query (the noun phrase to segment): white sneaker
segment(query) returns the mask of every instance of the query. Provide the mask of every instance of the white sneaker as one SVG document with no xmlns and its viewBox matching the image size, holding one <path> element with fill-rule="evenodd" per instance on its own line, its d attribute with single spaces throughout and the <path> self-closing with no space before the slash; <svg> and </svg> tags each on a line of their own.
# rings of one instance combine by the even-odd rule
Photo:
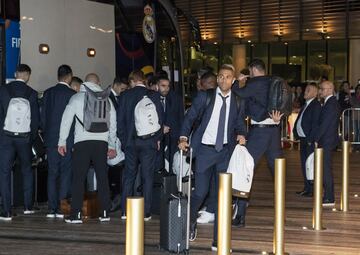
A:
<svg viewBox="0 0 360 255">
<path fill-rule="evenodd" d="M 35 213 L 35 211 L 34 210 L 26 209 L 23 211 L 24 216 L 25 215 L 30 215 Z"/>
<path fill-rule="evenodd" d="M 214 213 L 210 213 L 205 211 L 200 214 L 200 215 L 197 219 L 197 223 L 202 224 L 213 223 L 215 219 L 215 215 Z"/>
</svg>

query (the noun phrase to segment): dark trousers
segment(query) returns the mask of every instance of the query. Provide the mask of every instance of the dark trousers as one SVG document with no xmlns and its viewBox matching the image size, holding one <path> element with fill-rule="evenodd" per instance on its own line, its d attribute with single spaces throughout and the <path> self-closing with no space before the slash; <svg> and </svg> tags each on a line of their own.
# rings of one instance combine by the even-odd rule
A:
<svg viewBox="0 0 360 255">
<path fill-rule="evenodd" d="M 16 155 L 20 161 L 23 180 L 24 208 L 31 209 L 33 204 L 33 196 L 34 180 L 34 176 L 32 168 L 32 156 L 30 138 L 25 138 L 9 137 L 4 135 L 1 139 L 0 144 L 0 180 L 1 194 L 3 202 L 3 208 L 4 212 L 11 212 L 11 173 Z"/>
<path fill-rule="evenodd" d="M 226 146 L 219 152 L 216 151 L 214 147 L 207 146 L 202 144 L 198 150 L 196 158 L 195 186 L 195 189 L 191 196 L 190 220 L 193 225 L 197 221 L 198 211 L 203 203 L 209 191 L 212 176 L 214 176 L 215 182 L 215 193 L 218 194 L 218 174 L 227 171 L 228 163 L 229 165 L 230 155 L 229 148 Z M 214 232 L 213 239 L 217 241 L 217 207 L 218 199 L 215 195 L 215 204 L 216 204 L 214 212 L 215 213 Z"/>
<path fill-rule="evenodd" d="M 61 200 L 70 196 L 71 185 L 72 181 L 71 152 L 72 146 L 67 146 L 67 152 L 63 158 L 58 152 L 57 147 L 51 147 L 47 148 L 48 168 L 48 178 L 47 182 L 48 192 L 48 206 L 50 210 L 57 210 L 60 204 L 60 200 Z"/>
<path fill-rule="evenodd" d="M 110 196 L 108 180 L 108 172 L 107 159 L 108 143 L 104 141 L 89 140 L 77 143 L 73 146 L 72 161 L 73 176 L 72 187 L 72 194 L 71 213 L 75 214 L 81 211 L 83 202 L 84 194 L 85 182 L 90 165 L 92 163 L 94 167 L 97 181 L 98 193 L 98 197 L 100 201 L 100 207 L 101 211 L 110 209 Z"/>
<path fill-rule="evenodd" d="M 274 176 L 275 159 L 283 156 L 281 148 L 280 127 L 262 127 L 264 128 L 256 127 L 252 127 L 247 138 L 248 140 L 246 147 L 252 157 L 253 157 L 255 166 L 256 166 L 260 159 L 265 154 L 270 171 L 272 176 Z M 244 216 L 246 215 L 247 199 L 238 199 L 238 210 L 237 214 Z"/>
<path fill-rule="evenodd" d="M 306 173 L 306 160 L 310 154 L 314 152 L 314 144 L 309 145 L 304 138 L 300 138 L 300 150 L 301 168 L 304 180 L 304 191 L 309 192 L 313 192 L 313 186 L 311 182 L 312 181 L 307 180 Z"/>
<path fill-rule="evenodd" d="M 334 186 L 332 168 L 332 155 L 333 149 L 328 147 L 323 147 L 323 169 L 324 171 L 323 175 L 324 197 L 322 198 L 332 201 L 334 201 Z"/>
<path fill-rule="evenodd" d="M 213 176 L 212 174 L 210 185 L 209 192 L 205 200 L 204 204 L 206 207 L 206 211 L 210 213 L 215 213 L 215 212 L 217 205 L 217 197 L 218 195 L 216 191 L 215 179 L 216 175 L 215 172 L 216 172 L 215 170 Z"/>
<path fill-rule="evenodd" d="M 144 198 L 144 208 L 145 214 L 150 214 L 151 212 L 152 195 L 153 189 L 153 183 L 155 168 L 156 159 L 158 151 L 157 148 L 157 142 L 155 138 L 143 139 L 135 138 L 133 146 L 129 146 L 125 148 L 125 169 L 123 175 L 123 189 L 121 205 L 123 213 L 126 213 L 126 199 L 133 195 L 133 191 L 136 178 L 138 170 L 138 166 L 140 162 L 140 169 L 143 188 L 142 190 Z"/>
</svg>

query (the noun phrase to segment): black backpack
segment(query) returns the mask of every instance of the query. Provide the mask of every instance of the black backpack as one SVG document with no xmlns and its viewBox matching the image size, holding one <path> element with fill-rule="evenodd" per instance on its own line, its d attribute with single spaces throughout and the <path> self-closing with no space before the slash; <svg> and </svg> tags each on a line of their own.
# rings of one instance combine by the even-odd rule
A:
<svg viewBox="0 0 360 255">
<path fill-rule="evenodd" d="M 270 82 L 269 90 L 268 95 L 268 100 L 267 111 L 270 113 L 274 110 L 280 111 L 282 113 L 286 116 L 290 115 L 292 111 L 292 103 L 291 92 L 290 88 L 283 78 L 275 76 L 272 76 Z"/>
</svg>

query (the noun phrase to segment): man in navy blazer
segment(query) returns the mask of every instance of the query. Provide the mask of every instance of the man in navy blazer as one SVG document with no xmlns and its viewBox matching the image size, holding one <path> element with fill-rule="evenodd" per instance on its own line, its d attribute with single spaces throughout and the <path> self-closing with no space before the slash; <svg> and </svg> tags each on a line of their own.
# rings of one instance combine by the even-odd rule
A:
<svg viewBox="0 0 360 255">
<path fill-rule="evenodd" d="M 316 83 L 311 83 L 306 86 L 304 94 L 304 98 L 306 102 L 300 111 L 294 125 L 293 129 L 294 137 L 298 140 L 300 140 L 300 150 L 301 168 L 304 180 L 304 186 L 303 190 L 296 193 L 302 196 L 311 197 L 313 193 L 313 187 L 311 181 L 308 180 L 306 176 L 306 160 L 310 154 L 314 152 L 314 138 L 317 128 L 320 113 L 321 109 L 321 103 L 317 100 L 318 90 Z"/>
<path fill-rule="evenodd" d="M 268 100 L 268 93 L 270 85 L 271 77 L 267 76 L 266 73 L 265 63 L 259 59 L 253 59 L 249 64 L 250 79 L 247 80 L 248 76 L 240 73 L 239 82 L 246 80 L 246 85 L 240 88 L 239 83 L 235 82 L 231 90 L 246 102 L 245 115 L 251 119 L 251 125 L 247 139 L 247 149 L 253 158 L 256 166 L 263 155 L 265 155 L 272 175 L 274 177 L 274 166 L 276 158 L 282 157 L 280 130 L 279 124 L 282 116 L 278 110 L 269 114 L 267 110 Z M 245 217 L 247 205 L 247 200 L 239 198 L 237 204 L 238 208 L 236 217 L 233 221 L 233 225 L 240 227 L 245 226 Z"/>
<path fill-rule="evenodd" d="M 34 210 L 32 209 L 33 203 L 33 187 L 34 179 L 32 167 L 32 156 L 31 147 L 37 135 L 39 123 L 39 112 L 37 92 L 27 85 L 31 74 L 31 70 L 29 66 L 25 64 L 21 64 L 17 67 L 16 74 L 16 80 L 6 85 L 0 86 L 0 127 L 2 127 L 0 130 L 0 181 L 1 195 L 3 203 L 3 209 L 0 215 L 0 220 L 12 221 L 11 202 L 11 192 L 10 187 L 11 178 L 10 178 L 15 156 L 17 155 L 20 160 L 23 179 L 24 207 L 24 214 L 33 214 Z M 9 133 L 3 129 L 7 115 L 8 106 L 12 98 L 22 98 L 27 99 L 30 105 L 30 133 Z"/>
<path fill-rule="evenodd" d="M 165 167 L 164 162 L 167 158 L 169 165 L 170 169 L 172 167 L 173 157 L 178 148 L 177 149 L 179 134 L 180 136 L 180 130 L 184 117 L 184 107 L 182 98 L 174 91 L 170 89 L 170 83 L 169 79 L 165 76 L 161 76 L 157 78 L 157 89 L 160 94 L 160 101 L 162 106 L 163 120 L 164 127 L 163 130 L 164 136 L 162 140 L 160 152 L 157 158 L 157 170 L 161 170 Z"/>
<path fill-rule="evenodd" d="M 69 136 L 67 140 L 67 152 L 63 158 L 58 152 L 58 146 L 60 127 L 63 113 L 70 99 L 76 92 L 69 87 L 72 80 L 73 73 L 71 67 L 67 65 L 60 65 L 57 72 L 58 83 L 44 92 L 43 101 L 43 106 L 41 110 L 41 124 L 44 135 L 44 142 L 47 151 L 48 165 L 48 209 L 47 218 L 63 218 L 64 216 L 60 209 L 60 201 L 70 196 L 71 185 L 72 181 L 71 154 L 73 143 L 73 135 Z"/>
<path fill-rule="evenodd" d="M 145 86 L 145 77 L 142 71 L 134 71 L 130 74 L 129 78 L 135 85 L 132 89 L 124 91 L 120 96 L 119 101 L 119 107 L 117 112 L 118 136 L 121 142 L 122 148 L 125 154 L 125 169 L 123 175 L 123 189 L 121 205 L 122 209 L 122 219 L 126 219 L 126 198 L 132 195 L 132 193 L 136 177 L 139 163 L 140 163 L 141 175 L 143 182 L 143 193 L 145 205 L 145 220 L 151 220 L 151 209 L 153 185 L 153 180 L 155 168 L 156 156 L 159 150 L 160 142 L 162 138 L 162 113 L 159 93 L 151 91 Z M 157 113 L 159 118 L 159 123 L 161 127 L 159 131 L 145 137 L 139 137 L 136 132 L 134 111 L 137 104 L 146 94 L 156 106 Z"/>
<path fill-rule="evenodd" d="M 341 112 L 340 107 L 334 95 L 334 86 L 332 82 L 328 81 L 325 81 L 320 84 L 320 97 L 324 99 L 324 104 L 321 109 L 318 125 L 318 128 L 315 137 L 316 146 L 323 148 L 324 172 L 324 187 L 323 206 L 335 206 L 334 187 L 332 169 L 332 151 L 336 148 L 339 143 L 339 138 L 338 131 L 339 121 Z"/>
<path fill-rule="evenodd" d="M 199 91 L 197 97 L 193 100 L 192 105 L 185 116 L 183 124 L 180 132 L 179 149 L 184 150 L 188 149 L 190 136 L 195 121 L 201 119 L 197 129 L 192 133 L 191 142 L 191 146 L 196 157 L 195 189 L 191 197 L 190 220 L 190 241 L 195 240 L 197 232 L 196 227 L 197 214 L 208 192 L 212 175 L 215 174 L 215 180 L 216 192 L 218 189 L 218 173 L 226 172 L 230 158 L 237 141 L 241 144 L 245 144 L 245 135 L 246 131 L 243 110 L 236 96 L 231 91 L 231 87 L 234 80 L 234 68 L 230 65 L 224 65 L 220 68 L 217 79 L 219 87 L 214 91 L 210 104 L 207 106 L 207 92 Z M 213 238 L 212 249 L 217 251 L 217 208 L 215 214 L 214 233 Z"/>
</svg>

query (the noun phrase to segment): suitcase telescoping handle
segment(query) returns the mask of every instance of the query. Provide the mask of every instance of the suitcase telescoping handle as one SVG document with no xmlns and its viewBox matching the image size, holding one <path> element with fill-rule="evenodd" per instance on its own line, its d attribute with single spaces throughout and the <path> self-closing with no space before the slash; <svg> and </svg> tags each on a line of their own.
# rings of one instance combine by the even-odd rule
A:
<svg viewBox="0 0 360 255">
<path fill-rule="evenodd" d="M 189 168 L 188 175 L 189 173 L 188 182 L 188 189 L 187 200 L 188 198 L 187 205 L 186 224 L 186 251 L 189 251 L 189 247 L 190 223 L 190 207 L 191 187 L 191 178 L 192 168 L 192 164 L 193 154 L 192 156 L 193 151 L 191 147 L 190 148 L 190 159 Z M 182 181 L 183 169 L 184 161 L 187 160 L 183 158 L 183 152 L 184 151 L 180 150 L 180 156 L 181 160 L 180 167 L 180 182 L 179 187 L 180 192 L 182 192 Z"/>
</svg>

